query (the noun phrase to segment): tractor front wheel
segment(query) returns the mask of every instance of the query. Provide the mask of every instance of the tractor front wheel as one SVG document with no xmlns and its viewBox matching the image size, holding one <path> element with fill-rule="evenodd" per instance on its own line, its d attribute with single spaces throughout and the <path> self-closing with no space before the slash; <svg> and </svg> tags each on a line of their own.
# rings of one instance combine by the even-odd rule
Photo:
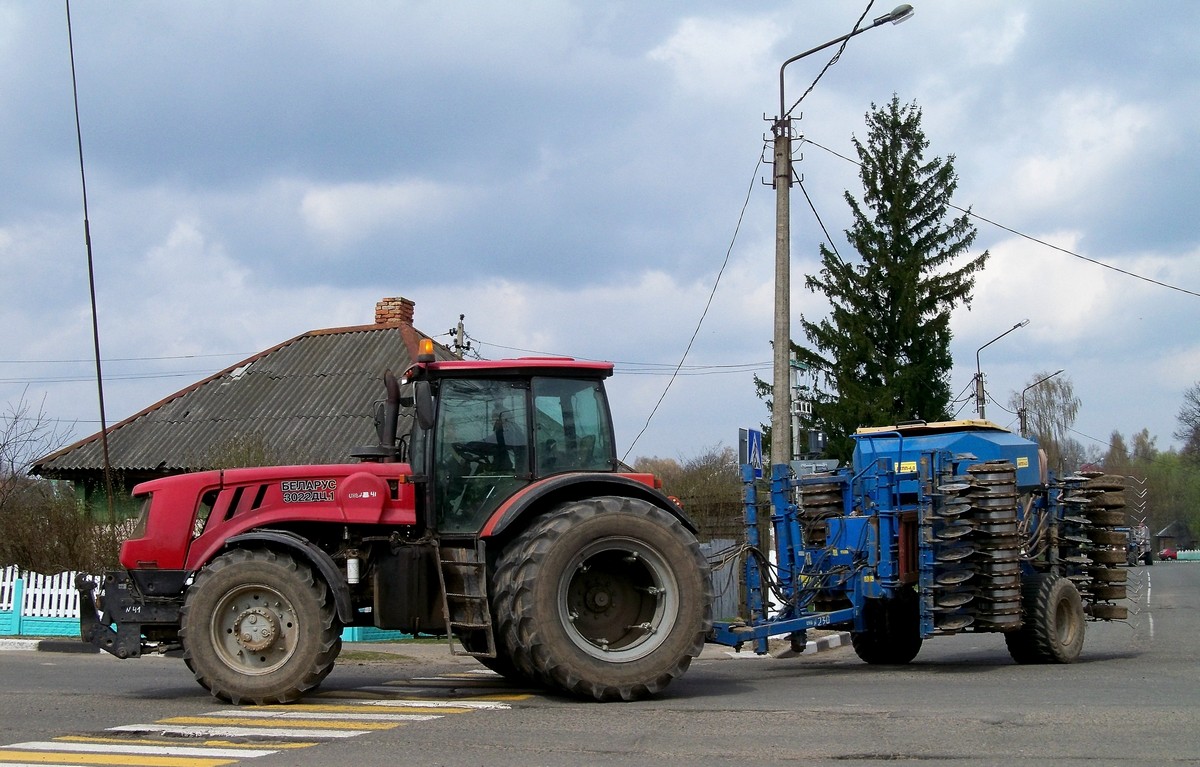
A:
<svg viewBox="0 0 1200 767">
<path fill-rule="evenodd" d="M 199 572 L 185 599 L 181 614 L 181 635 L 185 661 L 199 683 L 217 697 L 232 703 L 272 704 L 293 702 L 318 684 L 330 673 L 341 647 L 340 628 L 326 585 L 315 578 L 310 568 L 287 555 L 267 550 L 235 550 L 217 557 Z"/>
<path fill-rule="evenodd" d="M 500 643 L 521 674 L 573 695 L 600 700 L 636 700 L 658 692 L 687 669 L 692 658 L 700 653 L 712 622 L 708 566 L 694 537 L 674 516 L 644 500 L 606 496 L 569 503 L 540 518 L 505 548 L 494 575 Z"/>
</svg>

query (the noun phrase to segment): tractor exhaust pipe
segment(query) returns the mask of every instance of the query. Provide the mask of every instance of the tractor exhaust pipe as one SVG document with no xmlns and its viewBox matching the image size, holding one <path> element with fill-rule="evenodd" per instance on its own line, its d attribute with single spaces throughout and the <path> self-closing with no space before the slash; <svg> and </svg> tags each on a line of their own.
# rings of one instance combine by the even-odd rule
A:
<svg viewBox="0 0 1200 767">
<path fill-rule="evenodd" d="M 383 377 L 386 393 L 386 400 L 374 402 L 374 414 L 378 443 L 374 445 L 361 447 L 352 450 L 351 456 L 367 462 L 381 462 L 386 463 L 395 462 L 397 456 L 396 439 L 401 398 L 399 383 L 391 370 L 386 370 Z"/>
<path fill-rule="evenodd" d="M 384 372 L 384 382 L 386 393 L 382 426 L 380 435 L 382 451 L 385 455 L 384 462 L 390 462 L 395 459 L 395 447 L 400 401 L 400 389 L 398 381 L 390 369 Z"/>
</svg>

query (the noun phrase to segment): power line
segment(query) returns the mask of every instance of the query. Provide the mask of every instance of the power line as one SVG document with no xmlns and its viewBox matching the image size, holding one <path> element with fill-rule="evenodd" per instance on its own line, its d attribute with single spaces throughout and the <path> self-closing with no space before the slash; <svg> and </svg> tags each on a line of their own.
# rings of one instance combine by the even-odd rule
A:
<svg viewBox="0 0 1200 767">
<path fill-rule="evenodd" d="M 1100 261 L 1080 254 L 1024 233 L 947 202 L 948 206 L 965 214 L 1023 238 L 1082 260 L 1149 283 L 1200 298 L 1200 293 L 1144 276 Z"/>
<path fill-rule="evenodd" d="M 708 295 L 708 301 L 704 305 L 704 309 L 696 323 L 696 327 L 688 341 L 688 348 L 683 349 L 683 354 L 679 359 L 679 366 L 668 381 L 666 387 L 662 388 L 662 393 L 646 418 L 646 424 L 642 424 L 642 429 L 630 444 L 622 458 L 623 462 L 629 456 L 637 442 L 650 426 L 650 422 L 654 417 L 666 396 L 688 357 L 691 347 L 696 341 L 696 336 L 700 335 L 700 329 L 708 315 L 709 307 L 713 305 L 713 298 L 724 274 L 733 252 L 733 246 L 738 240 L 738 234 L 742 228 L 742 222 L 746 214 L 746 209 L 750 204 L 750 198 L 758 178 L 758 167 L 762 162 L 762 155 L 755 158 L 754 171 L 750 175 L 750 183 L 746 188 L 746 195 L 742 202 L 742 209 L 738 213 L 738 223 L 733 228 L 733 235 L 730 239 L 730 245 L 725 250 L 725 260 L 721 263 L 721 267 L 716 273 L 716 278 L 713 282 L 713 288 Z"/>
<path fill-rule="evenodd" d="M 216 353 L 212 354 L 202 354 L 113 358 L 104 358 L 105 363 L 119 362 L 164 361 L 171 360 L 225 357 L 235 357 L 244 358 L 251 355 L 243 353 Z M 32 359 L 28 360 L 0 360 L 0 364 L 68 364 L 93 363 L 92 359 Z"/>
<path fill-rule="evenodd" d="M 850 36 L 841 42 L 838 49 L 822 69 L 817 76 L 804 92 L 781 118 L 787 118 L 796 107 L 808 96 L 832 65 L 838 62 L 846 47 Z M 852 29 L 851 36 L 859 31 L 860 26 L 874 4 L 874 0 L 870 0 Z"/>
<path fill-rule="evenodd" d="M 1016 416 L 1019 414 L 1007 408 L 999 402 L 989 393 L 985 391 L 985 395 L 988 401 L 997 406 L 998 408 L 1011 415 Z"/>
<path fill-rule="evenodd" d="M 771 361 L 757 361 L 736 363 L 680 365 L 675 363 L 628 361 L 582 357 L 541 350 L 503 345 L 471 337 L 473 342 L 509 351 L 541 356 L 558 357 L 569 357 L 580 360 L 612 362 L 616 370 L 623 375 L 666 375 L 678 370 L 687 371 L 682 375 L 713 374 L 751 372 L 771 366 Z"/>
<path fill-rule="evenodd" d="M 972 218 L 977 219 L 993 226 L 1030 241 L 1104 268 L 1162 287 L 1200 298 L 1200 293 L 1138 274 L 1083 255 L 999 223 L 972 211 L 947 202 L 947 206 Z M 861 167 L 861 163 L 815 141 L 805 135 L 801 140 L 808 143 L 856 166 Z"/>
<path fill-rule="evenodd" d="M 831 250 L 841 265 L 846 266 L 833 241 L 833 238 L 829 235 L 828 231 L 804 185 L 802 179 L 798 184 L 811 210 L 827 240 L 829 241 Z"/>
<path fill-rule="evenodd" d="M 153 373 L 105 374 L 104 381 L 166 379 L 170 378 L 191 377 L 197 375 L 210 375 L 212 371 L 206 370 L 186 371 L 168 373 Z M 48 378 L 21 377 L 15 378 L 0 378 L 0 384 L 52 384 L 65 383 L 94 382 L 94 376 L 88 375 L 63 376 Z"/>
<path fill-rule="evenodd" d="M 769 367 L 771 361 L 754 361 L 720 364 L 699 364 L 679 366 L 675 363 L 666 363 L 623 360 L 610 360 L 622 375 L 667 375 L 679 369 L 681 375 L 700 375 L 753 372 Z M 0 377 L 0 384 L 52 384 L 90 382 L 95 379 L 91 374 L 75 375 L 55 375 L 43 377 L 30 376 Z M 105 374 L 105 381 L 145 380 L 179 378 L 212 374 L 208 368 L 172 372 Z M 244 353 L 114 358 L 106 361 L 120 362 L 161 361 L 223 357 L 245 358 L 250 355 Z M 480 340 L 472 337 L 472 341 L 505 350 L 540 356 L 569 356 L 546 351 L 509 346 Z M 91 360 L 65 360 L 4 360 L 0 363 L 25 364 L 85 363 Z"/>
</svg>

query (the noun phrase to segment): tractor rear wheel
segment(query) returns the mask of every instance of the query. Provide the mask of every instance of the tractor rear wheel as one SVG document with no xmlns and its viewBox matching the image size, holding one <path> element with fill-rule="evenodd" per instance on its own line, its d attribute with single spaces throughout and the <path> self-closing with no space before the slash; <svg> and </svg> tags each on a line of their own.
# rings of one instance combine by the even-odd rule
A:
<svg viewBox="0 0 1200 767">
<path fill-rule="evenodd" d="M 506 547 L 499 560 L 494 581 L 500 644 L 519 672 L 546 685 L 577 696 L 599 700 L 635 700 L 657 693 L 687 669 L 692 658 L 700 653 L 712 622 L 708 566 L 693 535 L 672 515 L 644 500 L 606 496 L 567 503 L 537 520 Z"/>
<path fill-rule="evenodd" d="M 1005 633 L 1005 639 L 1010 655 L 1017 663 L 1026 664 L 1049 663 L 1072 663 L 1078 658 L 1084 641 L 1085 617 L 1082 601 L 1077 589 L 1069 579 L 1050 574 L 1036 574 L 1022 584 L 1022 610 L 1023 624 L 1020 629 Z"/>
<path fill-rule="evenodd" d="M 181 613 L 181 634 L 185 661 L 199 683 L 215 696 L 233 703 L 273 704 L 293 702 L 320 683 L 331 670 L 341 648 L 340 627 L 326 584 L 315 578 L 310 568 L 287 555 L 267 550 L 238 550 L 218 556 L 200 571 L 187 594 Z"/>
<path fill-rule="evenodd" d="M 910 663 L 919 652 L 922 645 L 919 605 L 916 595 L 911 589 L 900 590 L 893 598 L 867 599 L 863 611 L 865 626 L 864 631 L 851 633 L 852 646 L 862 661 L 874 665 L 904 665 Z"/>
<path fill-rule="evenodd" d="M 475 659 L 488 669 L 502 676 L 509 681 L 520 684 L 526 684 L 533 680 L 516 666 L 502 642 L 496 641 L 496 656 L 492 658 L 477 655 Z M 474 631 L 458 637 L 464 648 L 469 652 L 484 652 L 487 647 L 487 641 L 480 631 Z M 497 623 L 495 616 L 493 616 L 493 626 Z"/>
</svg>

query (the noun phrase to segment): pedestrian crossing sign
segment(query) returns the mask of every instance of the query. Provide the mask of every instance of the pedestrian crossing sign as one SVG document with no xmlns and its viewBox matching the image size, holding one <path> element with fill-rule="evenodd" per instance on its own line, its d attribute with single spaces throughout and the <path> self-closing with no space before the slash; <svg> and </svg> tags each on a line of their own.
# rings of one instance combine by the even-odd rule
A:
<svg viewBox="0 0 1200 767">
<path fill-rule="evenodd" d="M 739 460 L 742 465 L 751 465 L 754 470 L 754 476 L 757 480 L 762 478 L 764 465 L 763 454 L 763 434 L 761 430 L 747 429 L 739 429 Z"/>
</svg>

